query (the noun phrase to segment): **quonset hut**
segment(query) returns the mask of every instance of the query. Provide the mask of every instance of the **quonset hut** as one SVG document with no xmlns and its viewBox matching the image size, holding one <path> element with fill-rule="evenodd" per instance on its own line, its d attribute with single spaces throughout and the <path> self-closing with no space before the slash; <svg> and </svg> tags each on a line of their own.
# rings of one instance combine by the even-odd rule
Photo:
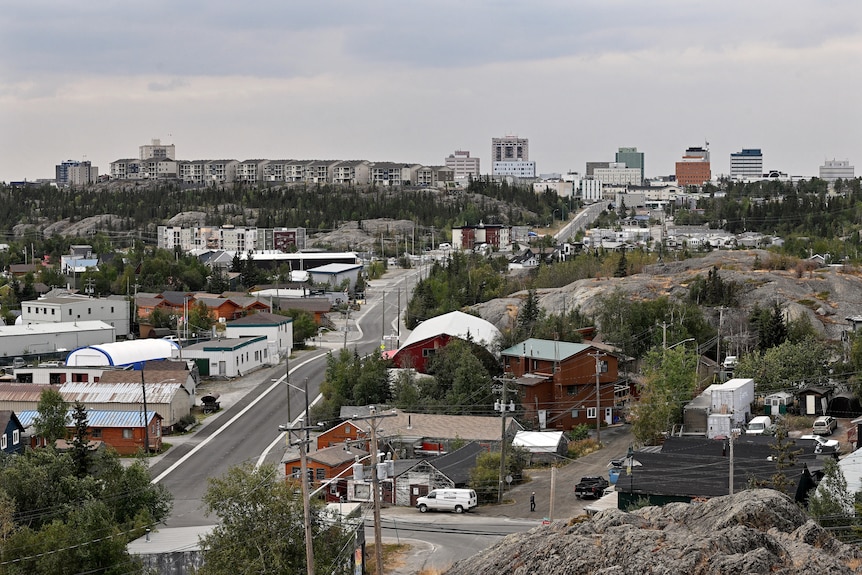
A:
<svg viewBox="0 0 862 575">
<path fill-rule="evenodd" d="M 129 368 L 140 370 L 143 364 L 148 361 L 170 359 L 175 351 L 180 349 L 177 343 L 169 340 L 161 339 L 142 339 L 136 340 L 92 345 L 76 349 L 70 352 L 66 360 L 66 365 L 74 367 L 89 367 L 108 366 Z"/>
</svg>

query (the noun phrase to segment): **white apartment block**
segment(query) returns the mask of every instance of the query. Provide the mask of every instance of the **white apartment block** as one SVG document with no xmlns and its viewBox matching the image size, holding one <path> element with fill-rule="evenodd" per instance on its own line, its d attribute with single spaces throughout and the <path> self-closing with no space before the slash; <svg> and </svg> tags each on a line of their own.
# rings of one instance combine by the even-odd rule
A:
<svg viewBox="0 0 862 575">
<path fill-rule="evenodd" d="M 139 146 L 139 159 L 144 160 L 152 158 L 161 159 L 176 159 L 175 145 L 162 145 L 159 139 L 152 139 L 150 145 L 145 145 Z"/>
<path fill-rule="evenodd" d="M 122 296 L 112 296 L 108 298 L 94 298 L 77 294 L 65 295 L 22 302 L 21 307 L 21 321 L 22 325 L 41 324 L 74 323 L 85 321 L 101 321 L 113 327 L 117 338 L 126 338 L 130 332 L 130 320 L 131 314 L 129 302 Z"/>
<path fill-rule="evenodd" d="M 383 186 L 396 186 L 409 185 L 416 181 L 417 172 L 420 166 L 416 164 L 406 164 L 396 163 L 380 162 L 372 165 L 371 170 L 371 180 L 372 184 Z"/>
<path fill-rule="evenodd" d="M 492 163 L 492 174 L 502 176 L 514 176 L 520 178 L 535 178 L 536 174 L 536 167 L 535 162 L 529 161 L 500 161 Z"/>
<path fill-rule="evenodd" d="M 371 181 L 370 162 L 363 160 L 356 160 L 352 161 L 343 161 L 336 164 L 332 169 L 332 183 L 337 184 L 368 185 Z"/>
<path fill-rule="evenodd" d="M 111 179 L 130 180 L 174 179 L 180 176 L 178 162 L 171 160 L 162 160 L 151 158 L 146 160 L 132 159 L 123 159 L 115 161 L 110 164 Z"/>
<path fill-rule="evenodd" d="M 257 252 L 268 250 L 286 251 L 293 246 L 303 250 L 306 246 L 306 228 L 254 228 L 236 227 L 228 225 L 223 227 L 205 226 L 184 227 L 178 226 L 158 226 L 157 231 L 157 244 L 159 248 L 172 251 L 176 249 L 186 252 L 197 250 L 221 250 L 245 253 L 251 250 Z"/>
<path fill-rule="evenodd" d="M 445 165 L 453 171 L 453 175 L 454 181 L 465 180 L 472 178 L 477 179 L 480 175 L 480 158 L 476 157 L 471 157 L 469 151 L 461 150 L 456 150 L 454 153 L 449 155 L 445 160 Z"/>
<path fill-rule="evenodd" d="M 850 164 L 848 160 L 826 160 L 824 165 L 819 167 L 819 178 L 825 180 L 833 182 L 838 179 L 842 179 L 846 180 L 855 178 L 855 170 L 854 166 Z"/>
<path fill-rule="evenodd" d="M 607 168 L 595 168 L 593 172 L 593 178 L 605 185 L 641 185 L 642 177 L 640 168 L 628 168 L 625 163 L 621 163 L 611 162 Z"/>
<path fill-rule="evenodd" d="M 454 181 L 454 173 L 452 169 L 445 166 L 420 166 L 416 172 L 416 185 L 427 187 L 446 186 Z"/>
<path fill-rule="evenodd" d="M 600 201 L 603 199 L 603 186 L 600 181 L 593 179 L 582 179 L 580 182 L 580 191 L 582 200 L 587 203 L 592 203 Z"/>
<path fill-rule="evenodd" d="M 264 180 L 265 169 L 269 161 L 267 160 L 246 160 L 239 163 L 236 170 L 236 180 L 240 182 L 252 183 Z"/>
</svg>

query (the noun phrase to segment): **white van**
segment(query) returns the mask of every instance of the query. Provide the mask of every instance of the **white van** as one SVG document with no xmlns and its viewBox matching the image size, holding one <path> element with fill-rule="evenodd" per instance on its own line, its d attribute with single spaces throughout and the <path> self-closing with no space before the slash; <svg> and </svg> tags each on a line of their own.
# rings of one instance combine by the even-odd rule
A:
<svg viewBox="0 0 862 575">
<path fill-rule="evenodd" d="M 771 418 L 767 416 L 759 416 L 752 418 L 747 427 L 746 432 L 747 435 L 762 435 L 771 427 L 772 423 Z"/>
<path fill-rule="evenodd" d="M 422 514 L 429 510 L 450 511 L 457 513 L 468 511 L 477 506 L 477 496 L 475 491 L 471 489 L 435 489 L 423 497 L 418 498 L 416 506 Z"/>
</svg>

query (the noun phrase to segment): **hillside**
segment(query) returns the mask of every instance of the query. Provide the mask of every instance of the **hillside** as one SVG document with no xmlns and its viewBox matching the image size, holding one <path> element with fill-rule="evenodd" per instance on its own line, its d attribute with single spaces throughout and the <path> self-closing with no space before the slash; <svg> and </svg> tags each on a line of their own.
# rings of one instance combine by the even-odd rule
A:
<svg viewBox="0 0 862 575">
<path fill-rule="evenodd" d="M 705 276 L 712 267 L 718 268 L 721 280 L 738 282 L 742 288 L 739 309 L 725 309 L 721 328 L 727 337 L 741 330 L 749 312 L 754 306 L 769 307 L 776 299 L 784 309 L 788 319 L 794 319 L 804 314 L 824 337 L 837 341 L 848 324 L 845 317 L 862 314 L 862 273 L 856 268 L 831 267 L 799 271 L 795 269 L 766 269 L 779 265 L 779 257 L 764 250 L 741 250 L 737 251 L 715 251 L 683 261 L 648 265 L 642 273 L 622 278 L 606 277 L 581 280 L 560 288 L 537 290 L 540 306 L 550 313 L 559 313 L 576 305 L 589 315 L 594 316 L 600 297 L 618 288 L 633 299 L 649 299 L 663 296 L 687 298 L 690 281 L 700 275 Z M 510 326 L 520 304 L 526 296 L 526 291 L 508 297 L 490 301 L 473 307 L 480 316 L 501 328 Z"/>
<path fill-rule="evenodd" d="M 692 504 L 675 503 L 660 507 L 648 507 L 629 513 L 614 509 L 601 512 L 591 519 L 584 516 L 508 536 L 495 546 L 454 565 L 445 575 L 530 575 L 538 573 L 545 575 L 599 574 L 603 575 L 652 574 L 699 575 L 771 573 L 785 575 L 828 573 L 832 575 L 862 573 L 862 554 L 858 548 L 840 543 L 814 522 L 786 496 L 771 490 L 747 490 L 737 494 Z"/>
</svg>

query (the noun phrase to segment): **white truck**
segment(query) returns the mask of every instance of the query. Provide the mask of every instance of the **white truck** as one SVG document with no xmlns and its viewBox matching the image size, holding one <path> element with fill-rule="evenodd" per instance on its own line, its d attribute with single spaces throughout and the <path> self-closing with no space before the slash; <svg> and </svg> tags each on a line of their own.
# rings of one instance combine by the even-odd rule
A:
<svg viewBox="0 0 862 575">
<path fill-rule="evenodd" d="M 468 511 L 478 506 L 476 492 L 471 489 L 434 489 L 425 496 L 418 498 L 416 506 L 420 512 L 424 513 L 430 510 L 445 511 L 453 511 L 456 513 L 462 513 Z"/>
</svg>

